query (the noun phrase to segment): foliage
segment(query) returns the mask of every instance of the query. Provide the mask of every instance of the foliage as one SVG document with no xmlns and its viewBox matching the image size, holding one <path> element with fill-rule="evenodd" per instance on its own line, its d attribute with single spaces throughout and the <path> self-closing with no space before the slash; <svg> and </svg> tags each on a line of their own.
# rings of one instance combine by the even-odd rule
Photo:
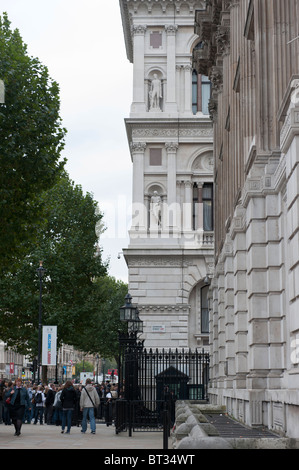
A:
<svg viewBox="0 0 299 470">
<path fill-rule="evenodd" d="M 76 376 L 79 376 L 81 372 L 93 372 L 94 370 L 94 365 L 91 363 L 87 361 L 83 361 L 76 364 L 75 367 Z"/>
<path fill-rule="evenodd" d="M 97 209 L 97 205 L 90 194 L 84 195 L 80 186 L 75 186 L 66 175 L 51 189 L 41 196 L 46 218 L 35 243 L 28 243 L 27 254 L 16 268 L 0 276 L 0 309 L 1 313 L 0 338 L 20 353 L 36 356 L 38 335 L 39 279 L 36 270 L 41 259 L 46 270 L 42 283 L 43 325 L 58 325 L 58 343 L 77 344 L 82 333 L 90 324 L 98 311 L 99 295 L 94 279 L 106 275 L 106 267 L 101 260 L 101 252 L 97 247 L 96 225 L 103 216 Z"/>
<path fill-rule="evenodd" d="M 12 31 L 6 13 L 0 19 L 0 64 L 1 78 L 5 84 L 5 104 L 0 105 L 0 331 L 0 338 L 19 353 L 36 357 L 38 337 L 39 281 L 36 271 L 42 259 L 46 272 L 42 282 L 42 303 L 43 309 L 42 324 L 58 326 L 58 345 L 64 342 L 86 352 L 98 353 L 103 357 L 110 358 L 118 356 L 118 329 L 124 328 L 119 319 L 119 308 L 123 303 L 128 288 L 125 284 L 107 276 L 107 266 L 102 262 L 101 251 L 97 246 L 98 239 L 94 229 L 101 226 L 102 215 L 97 209 L 97 205 L 90 194 L 84 195 L 80 186 L 75 186 L 64 172 L 65 161 L 61 159 L 66 131 L 63 127 L 59 113 L 60 105 L 58 84 L 50 78 L 47 68 L 36 58 L 28 57 L 27 47 L 23 42 L 18 30 Z"/>
<path fill-rule="evenodd" d="M 96 296 L 98 299 L 98 308 L 93 322 L 83 333 L 80 338 L 80 344 L 77 346 L 81 349 L 92 354 L 98 353 L 103 357 L 117 360 L 119 350 L 118 331 L 124 331 L 125 326 L 120 320 L 120 307 L 124 304 L 126 295 L 128 291 L 128 285 L 112 277 L 105 276 L 95 280 Z"/>
<path fill-rule="evenodd" d="M 40 224 L 43 217 L 43 206 L 40 202 L 40 194 L 54 186 L 66 162 L 60 160 L 66 131 L 62 126 L 59 114 L 60 107 L 59 90 L 58 84 L 49 77 L 48 69 L 36 58 L 29 57 L 27 53 L 27 47 L 23 42 L 18 30 L 12 31 L 6 13 L 0 19 L 0 65 L 1 77 L 5 85 L 5 104 L 0 105 L 0 221 L 0 266 L 2 270 L 14 262 L 27 246 L 24 241 L 33 240 L 40 229 Z"/>
</svg>

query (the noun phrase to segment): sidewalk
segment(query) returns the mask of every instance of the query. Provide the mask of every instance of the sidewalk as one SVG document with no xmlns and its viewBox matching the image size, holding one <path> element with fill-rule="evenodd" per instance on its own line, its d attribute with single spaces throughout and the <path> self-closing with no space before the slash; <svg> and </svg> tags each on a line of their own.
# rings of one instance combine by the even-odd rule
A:
<svg viewBox="0 0 299 470">
<path fill-rule="evenodd" d="M 128 433 L 126 432 L 116 435 L 114 426 L 107 427 L 105 424 L 97 424 L 95 435 L 90 434 L 90 430 L 89 425 L 85 434 L 81 434 L 81 427 L 72 427 L 70 434 L 61 434 L 61 427 L 52 425 L 43 425 L 23 424 L 20 437 L 14 436 L 14 425 L 8 426 L 0 424 L 0 449 L 112 449 L 116 450 L 121 449 L 163 449 L 163 432 L 134 432 L 132 437 L 128 437 Z M 169 438 L 169 450 L 171 444 Z"/>
</svg>

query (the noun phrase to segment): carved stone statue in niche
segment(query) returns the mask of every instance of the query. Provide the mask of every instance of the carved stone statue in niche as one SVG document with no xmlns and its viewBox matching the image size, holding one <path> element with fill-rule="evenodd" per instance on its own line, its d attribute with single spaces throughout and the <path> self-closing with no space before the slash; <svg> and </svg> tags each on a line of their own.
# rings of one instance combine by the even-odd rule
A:
<svg viewBox="0 0 299 470">
<path fill-rule="evenodd" d="M 154 226 L 159 227 L 161 226 L 161 198 L 158 193 L 157 191 L 154 191 L 153 195 L 151 198 L 150 213 L 151 211 L 151 228 L 154 224 Z"/>
<path fill-rule="evenodd" d="M 161 81 L 158 77 L 157 74 L 154 74 L 154 77 L 151 83 L 149 94 L 150 102 L 150 110 L 157 110 L 161 111 L 160 104 L 160 100 L 162 97 L 162 85 Z"/>
</svg>

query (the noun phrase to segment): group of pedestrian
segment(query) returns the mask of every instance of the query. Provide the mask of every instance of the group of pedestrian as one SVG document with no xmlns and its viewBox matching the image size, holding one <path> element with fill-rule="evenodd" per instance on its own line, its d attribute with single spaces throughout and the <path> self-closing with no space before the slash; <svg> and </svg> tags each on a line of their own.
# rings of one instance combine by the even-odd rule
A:
<svg viewBox="0 0 299 470">
<path fill-rule="evenodd" d="M 28 423 L 53 425 L 51 424 L 61 425 L 61 433 L 70 434 L 72 424 L 79 426 L 80 420 L 82 428 L 80 432 L 85 433 L 87 430 L 87 422 L 90 421 L 90 429 L 92 434 L 96 434 L 96 417 L 105 418 L 107 426 L 111 425 L 114 418 L 113 398 L 118 398 L 118 394 L 115 386 L 108 383 L 104 383 L 100 386 L 93 384 L 90 378 L 86 380 L 86 385 L 75 384 L 71 381 L 67 381 L 64 385 L 58 386 L 51 384 L 45 388 L 42 384 L 36 386 L 24 385 L 21 379 L 17 379 L 15 383 L 2 379 L 0 382 L 0 423 L 4 422 L 7 425 L 13 424 L 15 428 L 15 437 L 21 434 L 22 423 Z"/>
</svg>

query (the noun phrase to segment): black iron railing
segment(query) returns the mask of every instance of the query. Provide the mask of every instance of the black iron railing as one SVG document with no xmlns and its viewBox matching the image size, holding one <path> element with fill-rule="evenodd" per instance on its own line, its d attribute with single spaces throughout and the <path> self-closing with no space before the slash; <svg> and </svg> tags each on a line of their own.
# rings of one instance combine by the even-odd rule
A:
<svg viewBox="0 0 299 470">
<path fill-rule="evenodd" d="M 118 400 L 116 407 L 116 432 L 118 433 L 129 429 L 130 435 L 132 431 L 162 431 L 166 421 L 168 422 L 167 426 L 170 427 L 174 421 L 174 405 L 177 400 L 208 400 L 209 360 L 209 354 L 201 350 L 162 350 L 144 349 L 141 344 L 127 344 L 121 350 L 119 365 L 120 373 L 120 386 L 123 391 L 124 400 Z M 163 412 L 167 407 L 167 421 Z"/>
</svg>

